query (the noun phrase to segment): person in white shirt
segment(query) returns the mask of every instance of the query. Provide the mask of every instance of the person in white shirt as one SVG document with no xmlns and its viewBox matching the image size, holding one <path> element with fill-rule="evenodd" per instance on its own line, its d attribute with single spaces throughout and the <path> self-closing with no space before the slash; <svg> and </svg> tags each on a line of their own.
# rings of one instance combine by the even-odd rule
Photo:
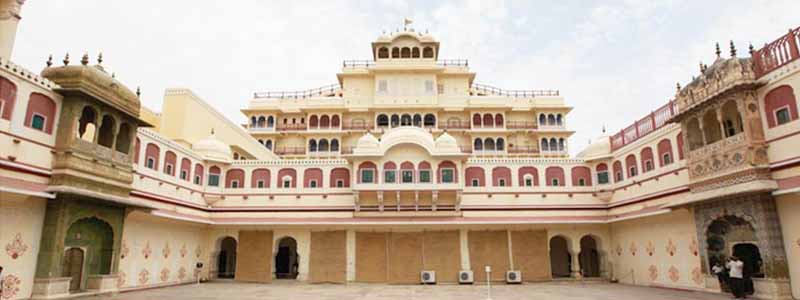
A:
<svg viewBox="0 0 800 300">
<path fill-rule="evenodd" d="M 730 285 L 733 294 L 736 299 L 744 299 L 745 295 L 744 291 L 743 270 L 744 264 L 738 257 L 734 256 L 727 262 L 727 268 L 729 269 Z"/>
<path fill-rule="evenodd" d="M 717 261 L 712 268 L 712 273 L 716 276 L 717 276 L 719 282 L 720 288 L 723 292 L 727 292 L 730 291 L 728 276 L 728 272 L 723 265 L 721 261 Z"/>
</svg>

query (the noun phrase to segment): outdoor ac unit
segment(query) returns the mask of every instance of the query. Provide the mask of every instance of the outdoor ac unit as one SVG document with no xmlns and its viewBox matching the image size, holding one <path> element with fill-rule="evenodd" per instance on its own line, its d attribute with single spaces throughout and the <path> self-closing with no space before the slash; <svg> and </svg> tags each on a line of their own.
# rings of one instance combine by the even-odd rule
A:
<svg viewBox="0 0 800 300">
<path fill-rule="evenodd" d="M 521 272 L 519 271 L 507 271 L 506 274 L 506 283 L 517 283 L 517 284 L 522 282 Z"/>
<path fill-rule="evenodd" d="M 421 283 L 426 284 L 435 284 L 436 280 L 435 271 L 421 271 L 420 275 Z"/>
<path fill-rule="evenodd" d="M 458 279 L 460 284 L 471 284 L 474 282 L 473 271 L 469 270 L 463 270 L 459 272 L 459 279 Z"/>
</svg>

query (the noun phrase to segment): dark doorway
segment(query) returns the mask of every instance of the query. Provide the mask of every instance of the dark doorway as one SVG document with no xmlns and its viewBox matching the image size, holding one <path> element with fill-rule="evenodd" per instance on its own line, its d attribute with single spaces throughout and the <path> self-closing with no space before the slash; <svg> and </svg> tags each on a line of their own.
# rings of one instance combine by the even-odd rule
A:
<svg viewBox="0 0 800 300">
<path fill-rule="evenodd" d="M 571 276 L 572 260 L 572 256 L 569 251 L 568 243 L 565 237 L 557 236 L 550 239 L 550 248 L 551 274 L 553 278 L 562 278 Z"/>
<path fill-rule="evenodd" d="M 299 264 L 299 257 L 297 253 L 297 244 L 296 240 L 290 237 L 285 237 L 278 241 L 278 250 L 275 259 L 275 268 L 276 278 L 281 279 L 296 279 L 298 274 Z"/>
<path fill-rule="evenodd" d="M 761 257 L 759 248 L 755 244 L 749 243 L 740 243 L 733 246 L 733 255 L 741 259 L 744 264 L 743 273 L 744 277 L 752 277 L 763 278 L 764 275 L 762 266 L 763 262 Z"/>
<path fill-rule="evenodd" d="M 596 241 L 593 237 L 589 236 L 584 236 L 580 242 L 581 247 L 581 251 L 579 255 L 579 261 L 581 270 L 584 277 L 600 277 L 600 272 L 599 253 L 597 249 L 597 245 Z"/>
<path fill-rule="evenodd" d="M 70 292 L 79 291 L 81 290 L 81 285 L 83 276 L 84 254 L 84 250 L 74 247 L 66 250 L 64 256 L 62 276 L 71 278 L 69 288 Z"/>
<path fill-rule="evenodd" d="M 220 250 L 218 258 L 218 278 L 235 278 L 237 242 L 233 237 L 226 237 L 221 241 Z"/>
</svg>

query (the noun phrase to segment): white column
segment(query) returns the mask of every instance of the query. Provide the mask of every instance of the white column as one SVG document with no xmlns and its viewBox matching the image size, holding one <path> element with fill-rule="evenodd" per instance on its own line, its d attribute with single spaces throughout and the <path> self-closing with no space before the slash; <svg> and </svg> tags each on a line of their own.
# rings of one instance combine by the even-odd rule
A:
<svg viewBox="0 0 800 300">
<path fill-rule="evenodd" d="M 356 234 L 354 230 L 351 229 L 346 231 L 346 263 L 347 261 L 346 270 L 346 280 L 349 282 L 355 281 L 356 277 L 356 238 Z"/>
<path fill-rule="evenodd" d="M 511 230 L 506 230 L 507 235 L 508 251 L 509 260 L 510 264 L 509 263 L 510 270 L 515 270 L 515 266 L 513 258 L 513 254 L 512 247 L 513 247 L 512 243 L 512 239 Z"/>
<path fill-rule="evenodd" d="M 468 229 L 460 229 L 459 233 L 460 235 L 459 242 L 460 240 L 461 260 L 461 266 L 462 270 L 471 270 L 470 261 L 469 249 L 468 244 Z M 483 270 L 475 270 L 476 273 Z"/>
</svg>

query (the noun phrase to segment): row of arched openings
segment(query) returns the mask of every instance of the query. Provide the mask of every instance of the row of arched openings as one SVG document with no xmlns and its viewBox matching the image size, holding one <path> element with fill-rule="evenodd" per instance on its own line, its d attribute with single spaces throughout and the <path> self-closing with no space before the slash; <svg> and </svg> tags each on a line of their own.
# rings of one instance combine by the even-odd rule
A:
<svg viewBox="0 0 800 300">
<path fill-rule="evenodd" d="M 258 140 L 260 144 L 264 145 L 264 147 L 270 150 L 273 150 L 273 141 L 271 140 L 264 140 L 260 139 Z"/>
<path fill-rule="evenodd" d="M 551 274 L 553 278 L 564 278 L 573 276 L 573 254 L 570 245 L 571 241 L 564 236 L 558 235 L 551 238 L 549 244 Z M 597 240 L 592 235 L 585 235 L 580 240 L 580 251 L 578 254 L 578 265 L 577 271 L 584 277 L 601 277 L 601 254 Z"/>
<path fill-rule="evenodd" d="M 472 118 L 472 122 L 474 127 L 504 127 L 504 118 L 502 114 L 498 113 L 494 115 L 490 114 L 491 113 L 486 113 L 482 115 L 477 113 L 475 113 Z"/>
<path fill-rule="evenodd" d="M 326 115 L 316 116 L 318 115 L 313 115 L 309 117 L 309 126 L 312 128 L 328 128 L 333 127 L 335 128 L 340 126 L 340 117 L 337 115 L 330 116 Z"/>
<path fill-rule="evenodd" d="M 251 119 L 251 128 L 270 128 L 274 127 L 275 123 L 275 118 L 272 116 L 261 116 L 255 117 L 257 116 L 252 116 Z"/>
<path fill-rule="evenodd" d="M 566 146 L 566 142 L 564 138 L 558 138 L 560 139 L 552 138 L 548 139 L 546 138 L 542 138 L 541 141 L 541 151 L 546 152 L 560 152 L 565 151 Z"/>
<path fill-rule="evenodd" d="M 612 165 L 614 182 L 618 182 L 623 181 L 626 177 L 629 178 L 655 170 L 656 166 L 663 167 L 667 166 L 673 163 L 675 159 L 672 148 L 672 141 L 667 138 L 663 138 L 656 146 L 657 156 L 655 156 L 653 148 L 649 147 L 644 147 L 639 153 L 638 159 L 634 152 L 626 156 L 624 162 L 619 160 L 614 161 Z M 608 183 L 608 165 L 601 163 L 596 167 L 599 183 Z M 683 159 L 682 142 L 682 133 L 677 135 L 678 159 Z"/>
<path fill-rule="evenodd" d="M 378 127 L 387 127 L 391 126 L 392 128 L 400 126 L 433 127 L 436 125 L 436 116 L 433 114 L 425 114 L 424 116 L 421 114 L 393 114 L 390 116 L 386 114 L 379 114 L 376 119 L 376 123 Z"/>
<path fill-rule="evenodd" d="M 418 47 L 392 47 L 391 50 L 387 47 L 380 47 L 378 50 L 378 55 L 377 55 L 379 59 L 396 58 L 434 58 L 434 49 L 431 47 L 425 47 L 421 49 Z"/>
<path fill-rule="evenodd" d="M 340 147 L 338 139 L 331 139 L 330 141 L 324 138 L 318 140 L 312 139 L 309 140 L 308 148 L 309 152 L 338 152 Z"/>
<path fill-rule="evenodd" d="M 502 138 L 493 139 L 495 138 L 487 138 L 483 139 L 479 138 L 476 138 L 473 143 L 473 147 L 475 151 L 505 151 L 505 140 Z"/>
<path fill-rule="evenodd" d="M 117 151 L 125 154 L 129 153 L 132 140 L 134 134 L 131 126 L 127 122 L 123 122 L 117 126 L 118 120 L 110 114 L 104 114 L 101 118 L 95 109 L 88 105 L 83 108 L 81 115 L 78 119 L 78 129 L 76 137 L 90 143 L 95 143 L 101 146 L 111 149 L 112 147 Z M 98 121 L 101 126 L 97 127 Z"/>
<path fill-rule="evenodd" d="M 563 118 L 562 114 L 540 114 L 539 117 L 539 125 L 558 126 L 563 126 Z"/>
</svg>

